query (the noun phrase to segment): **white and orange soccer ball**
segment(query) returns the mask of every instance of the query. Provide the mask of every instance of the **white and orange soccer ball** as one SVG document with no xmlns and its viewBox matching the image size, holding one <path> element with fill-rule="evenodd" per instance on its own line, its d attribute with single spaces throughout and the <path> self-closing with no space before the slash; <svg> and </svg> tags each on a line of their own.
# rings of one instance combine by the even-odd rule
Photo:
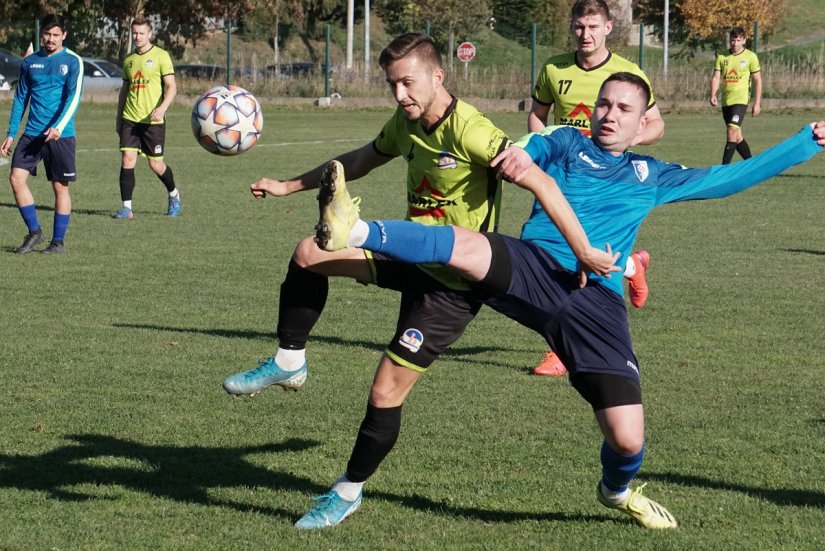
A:
<svg viewBox="0 0 825 551">
<path fill-rule="evenodd" d="M 248 150 L 256 144 L 263 128 L 263 117 L 260 104 L 252 94 L 240 87 L 233 85 L 221 85 L 209 89 L 197 100 L 193 108 L 191 119 L 193 133 L 199 144 L 209 152 L 220 155 L 236 155 Z"/>
</svg>

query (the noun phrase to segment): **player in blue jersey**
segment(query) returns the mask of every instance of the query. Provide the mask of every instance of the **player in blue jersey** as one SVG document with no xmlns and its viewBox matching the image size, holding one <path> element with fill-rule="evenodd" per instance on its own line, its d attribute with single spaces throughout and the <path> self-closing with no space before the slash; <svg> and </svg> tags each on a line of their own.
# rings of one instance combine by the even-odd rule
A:
<svg viewBox="0 0 825 551">
<path fill-rule="evenodd" d="M 27 183 L 29 174 L 36 175 L 37 164 L 42 160 L 46 171 L 46 176 L 52 183 L 55 199 L 52 241 L 42 252 L 48 254 L 64 252 L 64 239 L 69 224 L 72 204 L 68 183 L 76 180 L 75 143 L 74 118 L 80 101 L 83 78 L 83 65 L 79 56 L 62 45 L 67 35 L 65 19 L 61 15 L 49 14 L 40 20 L 42 46 L 40 50 L 24 58 L 13 102 L 7 136 L 0 146 L 0 154 L 8 156 L 28 104 L 29 114 L 23 135 L 14 150 L 9 178 L 17 206 L 28 229 L 22 245 L 14 249 L 18 253 L 28 253 L 43 240 L 43 233 L 37 216 L 34 197 Z"/>
<path fill-rule="evenodd" d="M 641 494 L 641 486 L 631 490 L 629 486 L 641 467 L 645 451 L 644 422 L 638 362 L 632 348 L 621 278 L 607 275 L 578 273 L 583 243 L 565 240 L 561 230 L 580 222 L 591 245 L 614 253 L 613 262 L 623 266 L 623 251 L 631 251 L 641 223 L 654 207 L 673 202 L 719 198 L 743 191 L 813 157 L 825 147 L 825 121 L 816 122 L 779 144 L 742 163 L 694 170 L 625 151 L 645 129 L 649 87 L 639 76 L 619 72 L 607 78 L 600 91 L 591 120 L 592 140 L 571 127 L 557 127 L 524 139 L 524 149 L 511 147 L 493 160 L 501 175 L 536 194 L 536 203 L 519 239 L 455 227 L 429 227 L 409 221 L 366 222 L 353 215 L 357 210 L 342 184 L 336 188 L 333 202 L 323 206 L 317 241 L 324 245 L 334 233 L 347 246 L 358 246 L 404 262 L 448 264 L 470 283 L 480 300 L 500 312 L 541 334 L 569 368 L 571 384 L 592 407 L 604 438 L 601 450 L 602 477 L 596 488 L 598 502 L 627 514 L 646 528 L 674 528 L 678 524 L 665 508 Z M 535 172 L 545 177 L 537 182 Z"/>
</svg>

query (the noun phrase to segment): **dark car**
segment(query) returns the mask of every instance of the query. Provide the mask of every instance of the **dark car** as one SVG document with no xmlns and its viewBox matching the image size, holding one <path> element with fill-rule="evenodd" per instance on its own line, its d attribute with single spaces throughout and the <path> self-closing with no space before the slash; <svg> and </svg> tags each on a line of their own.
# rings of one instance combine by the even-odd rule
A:
<svg viewBox="0 0 825 551">
<path fill-rule="evenodd" d="M 4 48 L 0 48 L 0 72 L 4 77 L 6 82 L 13 88 L 18 80 L 23 58 Z"/>
<path fill-rule="evenodd" d="M 323 65 L 312 62 L 293 62 L 291 63 L 282 63 L 278 65 L 268 65 L 265 70 L 267 75 L 278 76 L 282 79 L 286 80 L 292 78 L 296 78 L 312 76 L 316 72 L 323 73 Z"/>
<path fill-rule="evenodd" d="M 225 67 L 213 64 L 181 64 L 175 66 L 175 75 L 183 78 L 187 78 L 209 80 L 223 79 L 226 72 Z"/>
</svg>

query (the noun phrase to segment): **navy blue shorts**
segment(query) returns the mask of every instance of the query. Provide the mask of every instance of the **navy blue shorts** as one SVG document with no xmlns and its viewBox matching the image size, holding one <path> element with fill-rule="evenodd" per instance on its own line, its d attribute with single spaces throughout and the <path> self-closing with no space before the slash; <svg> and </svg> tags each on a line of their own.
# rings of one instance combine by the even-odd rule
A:
<svg viewBox="0 0 825 551">
<path fill-rule="evenodd" d="M 549 252 L 533 243 L 497 234 L 485 234 L 490 241 L 493 253 L 490 272 L 479 286 L 485 297 L 485 304 L 542 335 L 567 368 L 574 383 L 577 374 L 595 374 L 624 376 L 639 382 L 638 362 L 633 351 L 625 304 L 621 297 L 599 284 L 592 283 L 583 288 L 578 287 L 578 275 L 562 267 Z"/>
<path fill-rule="evenodd" d="M 74 137 L 62 137 L 57 140 L 46 142 L 44 137 L 34 137 L 23 135 L 14 151 L 12 159 L 12 168 L 21 168 L 26 170 L 33 176 L 37 175 L 37 164 L 42 160 L 44 164 L 47 179 L 52 182 L 65 182 L 76 181 L 76 146 Z"/>
</svg>

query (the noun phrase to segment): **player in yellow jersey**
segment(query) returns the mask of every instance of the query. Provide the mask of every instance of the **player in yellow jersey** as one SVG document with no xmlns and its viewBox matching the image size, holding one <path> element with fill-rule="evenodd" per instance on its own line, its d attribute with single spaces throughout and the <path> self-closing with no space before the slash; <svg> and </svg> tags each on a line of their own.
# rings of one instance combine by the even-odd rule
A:
<svg viewBox="0 0 825 551">
<path fill-rule="evenodd" d="M 135 168 L 138 153 L 148 158 L 148 164 L 168 190 L 167 216 L 179 216 L 181 209 L 180 193 L 176 186 L 173 173 L 164 160 L 165 132 L 165 116 L 176 95 L 176 84 L 173 64 L 167 52 L 152 43 L 152 25 L 146 18 L 137 18 L 132 21 L 131 30 L 135 51 L 125 58 L 123 72 L 124 82 L 119 95 L 116 123 L 116 130 L 119 136 L 122 159 L 120 175 L 120 190 L 123 206 L 113 217 L 117 219 L 133 219 L 132 200 L 135 183 Z"/>
<path fill-rule="evenodd" d="M 363 486 L 393 447 L 400 433 L 402 405 L 420 376 L 462 333 L 481 307 L 480 301 L 467 299 L 470 292 L 466 284 L 443 267 L 405 265 L 379 253 L 366 255 L 361 249 L 347 248 L 333 252 L 322 251 L 310 236 L 297 245 L 281 287 L 277 331 L 279 342 L 275 356 L 260 361 L 258 367 L 229 376 L 222 386 L 232 395 L 252 395 L 273 384 L 297 390 L 307 377 L 306 346 L 311 331 L 326 304 L 329 276 L 345 277 L 401 292 L 401 304 L 395 333 L 382 355 L 370 390 L 366 412 L 346 469 L 327 494 L 318 499 L 316 506 L 296 523 L 297 528 L 321 528 L 337 524 L 360 507 Z M 407 162 L 406 186 L 396 191 L 406 201 L 407 219 L 442 227 L 452 224 L 476 230 L 494 232 L 498 222 L 501 185 L 489 162 L 511 143 L 506 135 L 476 109 L 451 95 L 445 87 L 441 57 L 432 39 L 421 33 L 408 33 L 395 38 L 378 57 L 397 107 L 374 140 L 289 180 L 262 179 L 250 185 L 254 197 L 279 196 L 317 188 L 322 179 L 321 197 L 332 200 L 336 189 L 343 189 L 343 177 L 354 181 L 399 156 Z"/>
<path fill-rule="evenodd" d="M 723 117 L 727 128 L 726 141 L 723 155 L 722 164 L 729 164 L 735 151 L 739 153 L 744 160 L 752 156 L 747 142 L 743 136 L 741 128 L 750 98 L 750 83 L 753 82 L 753 97 L 752 116 L 757 116 L 761 113 L 762 84 L 759 60 L 755 53 L 745 48 L 746 37 L 745 30 L 741 27 L 735 27 L 729 33 L 729 54 L 717 54 L 710 86 L 710 104 L 715 107 L 719 104 L 717 97 L 720 90 Z"/>
<path fill-rule="evenodd" d="M 577 0 L 571 10 L 571 30 L 577 45 L 576 51 L 554 56 L 548 59 L 538 76 L 528 119 L 528 131 L 541 132 L 547 126 L 551 108 L 553 112 L 553 124 L 573 126 L 589 137 L 590 133 L 590 120 L 600 88 L 607 77 L 618 72 L 628 72 L 638 75 L 649 85 L 649 81 L 644 73 L 636 64 L 613 53 L 606 47 L 606 40 L 614 28 L 607 3 L 603 0 Z M 648 252 L 642 250 L 629 255 L 623 276 L 629 280 L 629 296 L 631 304 L 637 308 L 643 307 L 649 294 L 645 276 L 650 257 Z M 664 134 L 664 122 L 652 94 L 646 114 L 648 122 L 645 131 L 634 140 L 633 145 L 650 144 L 659 140 Z M 535 375 L 562 376 L 568 373 L 566 369 L 554 352 L 547 350 L 540 364 L 533 369 Z"/>
</svg>

